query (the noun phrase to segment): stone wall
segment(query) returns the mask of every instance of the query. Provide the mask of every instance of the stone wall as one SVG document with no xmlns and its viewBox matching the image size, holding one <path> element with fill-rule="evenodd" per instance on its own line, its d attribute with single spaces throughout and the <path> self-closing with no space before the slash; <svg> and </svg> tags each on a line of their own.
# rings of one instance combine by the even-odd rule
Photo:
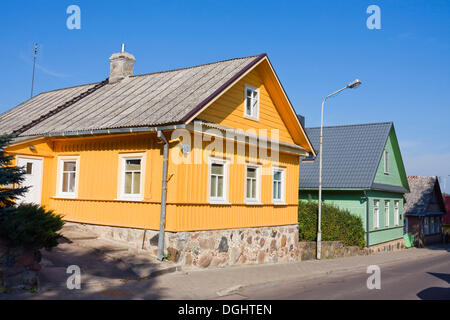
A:
<svg viewBox="0 0 450 320">
<path fill-rule="evenodd" d="M 360 250 L 357 246 L 345 247 L 343 246 L 342 242 L 336 241 L 322 241 L 322 259 L 327 259 L 340 257 L 351 256 L 355 256 L 361 254 Z M 299 242 L 299 260 L 311 260 L 316 259 L 316 242 Z"/>
<path fill-rule="evenodd" d="M 165 252 L 171 261 L 175 262 L 187 267 L 220 267 L 230 265 L 272 263 L 294 261 L 298 261 L 298 225 L 281 226 L 254 228 L 185 232 L 165 232 Z M 132 248 L 148 251 L 156 257 L 158 241 L 158 231 L 148 230 L 81 224 L 80 225 L 104 238 L 122 242 Z"/>
<path fill-rule="evenodd" d="M 352 246 L 344 247 L 343 242 L 335 241 L 322 241 L 322 259 L 336 258 L 341 257 L 363 255 L 371 255 L 384 252 L 396 251 L 401 250 L 405 248 L 404 243 L 404 239 L 402 238 L 379 244 L 375 245 L 368 248 L 360 249 L 356 246 Z M 299 242 L 299 260 L 312 260 L 316 258 L 316 242 Z"/>
<path fill-rule="evenodd" d="M 213 231 L 182 232 L 169 235 L 168 251 L 173 260 L 179 262 L 185 266 L 201 267 L 201 268 L 232 265 L 273 263 L 294 261 L 298 261 L 298 225 L 291 225 L 289 226 L 284 226 L 238 229 L 221 230 Z"/>
<path fill-rule="evenodd" d="M 14 247 L 9 245 L 9 243 L 5 240 L 0 239 L 0 292 L 6 292 L 10 290 L 15 291 L 16 289 L 27 290 L 33 289 L 37 291 L 38 283 L 38 274 L 41 267 L 39 264 L 41 257 L 39 250 L 31 250 L 20 246 Z"/>
</svg>

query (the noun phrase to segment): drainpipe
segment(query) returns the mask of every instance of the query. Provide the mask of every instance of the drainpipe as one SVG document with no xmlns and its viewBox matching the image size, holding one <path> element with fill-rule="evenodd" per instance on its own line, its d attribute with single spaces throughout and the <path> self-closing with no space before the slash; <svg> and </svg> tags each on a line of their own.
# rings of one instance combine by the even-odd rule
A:
<svg viewBox="0 0 450 320">
<path fill-rule="evenodd" d="M 168 154 L 169 144 L 163 132 L 159 130 L 157 132 L 157 137 L 161 139 L 164 143 L 163 152 L 163 167 L 162 178 L 161 201 L 160 224 L 158 240 L 158 251 L 157 256 L 158 260 L 163 261 L 164 245 L 164 238 L 166 214 L 166 208 L 167 186 L 167 178 L 168 158 Z"/>
<path fill-rule="evenodd" d="M 369 220 L 369 198 L 367 194 L 367 190 L 364 190 L 364 195 L 366 199 L 366 245 L 368 249 L 369 247 Z"/>
</svg>

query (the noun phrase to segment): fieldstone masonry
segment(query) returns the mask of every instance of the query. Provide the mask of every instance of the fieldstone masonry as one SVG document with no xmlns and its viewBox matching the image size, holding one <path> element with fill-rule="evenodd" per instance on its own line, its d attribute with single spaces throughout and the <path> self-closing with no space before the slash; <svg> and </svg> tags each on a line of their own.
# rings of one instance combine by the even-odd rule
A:
<svg viewBox="0 0 450 320">
<path fill-rule="evenodd" d="M 186 267 L 198 267 L 202 268 L 235 265 L 286 262 L 316 259 L 316 242 L 298 242 L 298 225 L 283 226 L 222 230 L 183 232 L 165 232 L 165 243 L 166 253 L 170 260 Z M 93 225 L 85 225 L 77 224 L 90 230 L 104 238 L 122 242 L 133 248 L 148 251 L 155 256 L 157 255 L 158 238 L 158 231 Z M 322 247 L 323 259 L 349 256 L 377 254 L 383 252 L 400 250 L 404 248 L 404 242 L 403 238 L 375 245 L 361 250 L 357 247 L 344 247 L 340 241 L 322 241 Z"/>
<path fill-rule="evenodd" d="M 298 225 L 281 226 L 238 229 L 186 232 L 165 232 L 165 244 L 166 252 L 171 260 L 187 267 L 202 267 L 200 268 L 244 264 L 256 264 L 298 261 Z M 125 243 L 131 247 L 137 249 L 149 251 L 156 256 L 158 241 L 158 231 L 93 225 L 81 225 L 102 237 Z"/>
<path fill-rule="evenodd" d="M 403 238 L 371 246 L 368 248 L 360 249 L 356 246 L 351 246 L 345 247 L 341 242 L 337 241 L 322 241 L 322 258 L 325 259 L 361 255 L 371 255 L 384 252 L 396 251 L 401 250 L 405 248 Z M 299 259 L 303 261 L 304 260 L 312 260 L 316 258 L 316 242 L 299 242 Z"/>
<path fill-rule="evenodd" d="M 18 289 L 23 290 L 37 289 L 38 285 L 38 277 L 41 267 L 39 263 L 41 259 L 41 255 L 39 250 L 28 249 L 21 246 L 10 246 L 8 241 L 0 239 L 0 293 L 10 290 L 14 291 Z"/>
</svg>

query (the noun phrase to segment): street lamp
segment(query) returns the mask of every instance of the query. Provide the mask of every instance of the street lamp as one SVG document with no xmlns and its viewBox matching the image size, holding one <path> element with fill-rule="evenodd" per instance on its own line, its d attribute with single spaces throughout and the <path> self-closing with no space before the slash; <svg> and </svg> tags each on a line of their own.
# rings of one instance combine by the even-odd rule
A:
<svg viewBox="0 0 450 320">
<path fill-rule="evenodd" d="M 322 149 L 323 139 L 323 118 L 324 104 L 327 99 L 348 88 L 354 89 L 361 85 L 361 80 L 357 79 L 352 82 L 343 88 L 337 91 L 326 96 L 322 103 L 321 118 L 320 140 L 319 163 L 319 187 L 318 210 L 318 221 L 317 244 L 317 259 L 320 260 L 321 258 L 321 212 L 322 202 L 321 204 L 322 198 L 322 159 L 323 153 Z"/>
</svg>

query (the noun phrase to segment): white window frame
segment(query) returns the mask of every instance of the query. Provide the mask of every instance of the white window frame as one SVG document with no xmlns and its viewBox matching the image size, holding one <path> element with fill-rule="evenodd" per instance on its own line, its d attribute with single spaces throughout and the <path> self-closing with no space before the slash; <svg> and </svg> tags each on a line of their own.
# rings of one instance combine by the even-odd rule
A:
<svg viewBox="0 0 450 320">
<path fill-rule="evenodd" d="M 436 217 L 432 216 L 430 218 L 430 232 L 431 230 L 430 234 L 434 234 L 435 232 L 435 218 Z"/>
<path fill-rule="evenodd" d="M 229 172 L 229 160 L 225 159 L 210 157 L 208 160 L 208 166 L 207 189 L 207 194 L 208 202 L 211 204 L 225 205 L 229 205 L 228 198 L 229 193 L 228 192 L 229 176 L 228 178 Z M 223 182 L 223 197 L 211 197 L 211 174 L 212 164 L 218 164 L 223 165 L 223 177 L 224 175 Z"/>
<path fill-rule="evenodd" d="M 394 200 L 394 222 L 395 226 L 399 226 L 399 220 L 400 213 L 399 215 L 400 209 L 399 211 L 400 201 L 398 200 Z"/>
<path fill-rule="evenodd" d="M 249 85 L 245 85 L 244 98 L 244 117 L 249 119 L 256 120 L 258 121 L 259 119 L 260 99 L 260 92 L 259 88 L 256 88 Z M 256 109 L 254 112 L 254 114 L 247 114 L 247 92 L 248 90 L 252 90 L 252 92 L 256 92 L 256 97 L 257 101 L 256 105 Z"/>
<path fill-rule="evenodd" d="M 374 200 L 373 217 L 374 221 L 373 222 L 374 224 L 373 229 L 378 229 L 379 227 L 379 201 L 381 200 Z"/>
<path fill-rule="evenodd" d="M 273 167 L 272 172 L 272 182 L 271 195 L 273 204 L 278 205 L 282 205 L 286 204 L 286 169 L 281 167 Z M 273 195 L 274 195 L 274 173 L 278 171 L 278 172 L 281 172 L 281 199 L 275 199 Z"/>
<path fill-rule="evenodd" d="M 246 166 L 245 171 L 245 180 L 244 195 L 245 203 L 250 205 L 261 204 L 261 166 L 257 164 L 248 163 Z M 256 169 L 256 198 L 247 198 L 247 178 L 248 180 L 247 174 L 247 170 L 248 168 L 252 168 Z"/>
<path fill-rule="evenodd" d="M 385 227 L 389 227 L 390 225 L 390 202 L 389 200 L 385 200 Z"/>
<path fill-rule="evenodd" d="M 141 153 L 127 153 L 119 154 L 118 187 L 118 198 L 115 200 L 134 201 L 141 201 L 144 199 L 145 183 L 146 155 L 145 151 Z M 141 160 L 140 183 L 140 194 L 127 194 L 123 191 L 125 191 L 125 174 L 126 160 Z"/>
<path fill-rule="evenodd" d="M 389 174 L 389 152 L 390 151 L 386 150 L 384 152 L 384 172 L 385 174 Z"/>
<path fill-rule="evenodd" d="M 80 163 L 80 156 L 60 156 L 58 157 L 57 180 L 57 197 L 64 198 L 76 198 L 78 194 L 78 188 L 80 168 L 79 169 Z M 63 176 L 64 162 L 75 162 L 76 167 L 75 170 L 75 179 L 74 192 L 63 192 Z"/>
</svg>

